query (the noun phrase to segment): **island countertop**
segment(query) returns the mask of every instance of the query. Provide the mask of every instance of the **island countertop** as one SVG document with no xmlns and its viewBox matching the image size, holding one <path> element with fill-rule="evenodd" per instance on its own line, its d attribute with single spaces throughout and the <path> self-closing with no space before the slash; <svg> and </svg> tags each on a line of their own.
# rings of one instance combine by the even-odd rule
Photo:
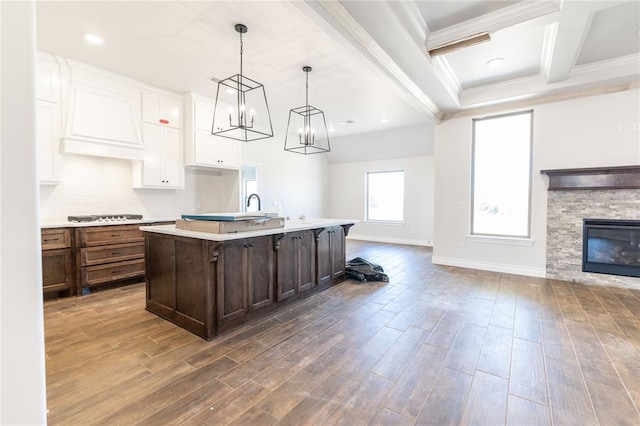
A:
<svg viewBox="0 0 640 426">
<path fill-rule="evenodd" d="M 278 234 L 336 226 L 359 223 L 359 220 L 343 219 L 313 218 L 298 220 L 299 219 L 285 220 L 285 226 L 281 228 L 275 228 L 253 231 L 220 234 L 216 233 L 202 232 L 177 229 L 175 225 L 166 225 L 144 226 L 139 229 L 145 232 L 152 232 L 176 236 L 195 238 L 214 241 L 227 241 L 255 237 Z"/>
</svg>

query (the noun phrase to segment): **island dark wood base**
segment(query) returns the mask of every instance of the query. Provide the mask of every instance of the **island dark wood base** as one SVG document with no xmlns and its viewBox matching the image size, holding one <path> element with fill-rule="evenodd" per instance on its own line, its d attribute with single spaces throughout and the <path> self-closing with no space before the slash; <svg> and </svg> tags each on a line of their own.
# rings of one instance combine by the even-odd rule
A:
<svg viewBox="0 0 640 426">
<path fill-rule="evenodd" d="M 145 231 L 146 279 L 146 309 L 205 339 L 210 340 L 251 320 L 279 309 L 298 299 L 304 298 L 345 280 L 345 238 L 352 224 L 343 225 L 225 241 L 214 241 Z"/>
</svg>

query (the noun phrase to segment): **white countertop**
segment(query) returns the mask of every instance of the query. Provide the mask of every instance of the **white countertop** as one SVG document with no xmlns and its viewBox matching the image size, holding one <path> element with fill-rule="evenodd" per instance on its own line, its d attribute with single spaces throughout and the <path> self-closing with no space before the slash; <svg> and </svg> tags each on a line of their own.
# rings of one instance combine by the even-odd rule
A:
<svg viewBox="0 0 640 426">
<path fill-rule="evenodd" d="M 273 228 L 256 231 L 220 234 L 176 229 L 175 225 L 167 225 L 145 226 L 140 228 L 142 231 L 159 233 L 177 236 L 216 241 L 225 241 L 285 233 L 306 230 L 322 228 L 332 226 L 352 224 L 359 222 L 358 220 L 340 219 L 313 218 L 302 220 L 286 220 L 284 228 Z"/>
<path fill-rule="evenodd" d="M 71 222 L 66 220 L 50 221 L 43 221 L 39 224 L 42 229 L 49 228 L 74 228 L 78 227 L 101 226 L 129 225 L 134 224 L 141 224 L 141 225 L 160 222 L 175 222 L 176 218 L 144 218 L 146 219 L 121 221 L 105 222 L 100 222 L 96 221 L 88 222 Z"/>
</svg>

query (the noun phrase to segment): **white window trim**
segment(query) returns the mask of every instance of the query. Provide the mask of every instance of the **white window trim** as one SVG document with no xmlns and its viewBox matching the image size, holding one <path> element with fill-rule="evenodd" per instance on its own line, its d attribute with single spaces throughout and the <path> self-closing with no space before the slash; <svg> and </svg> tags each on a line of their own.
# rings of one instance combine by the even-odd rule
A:
<svg viewBox="0 0 640 426">
<path fill-rule="evenodd" d="M 369 219 L 368 216 L 369 213 L 368 208 L 368 201 L 369 187 L 368 176 L 369 174 L 384 173 L 402 172 L 406 180 L 406 171 L 403 169 L 384 169 L 382 170 L 369 170 L 365 171 L 365 180 L 364 203 L 364 218 L 363 222 L 369 224 L 375 224 L 390 225 L 401 226 L 405 224 L 404 218 L 405 216 L 405 207 L 403 204 L 403 220 L 391 220 Z M 407 200 L 403 196 L 403 203 Z"/>
<path fill-rule="evenodd" d="M 469 241 L 475 241 L 468 238 L 476 238 L 479 243 L 484 237 L 488 240 L 483 242 L 497 242 L 501 239 L 504 244 L 521 245 L 533 245 L 534 240 L 531 239 L 531 233 L 533 202 L 533 117 L 534 109 L 527 109 L 529 110 L 518 111 L 502 114 L 498 114 L 473 120 L 473 138 L 472 157 L 475 155 L 475 121 L 479 121 L 501 117 L 523 114 L 530 114 L 532 122 L 530 130 L 529 151 L 529 197 L 528 206 L 529 210 L 528 215 L 528 235 L 524 236 L 516 235 L 494 235 L 478 233 L 471 233 L 467 236 Z M 470 217 L 469 216 L 471 232 L 473 229 L 473 220 L 474 222 L 473 212 L 475 207 L 474 194 L 474 175 L 475 159 L 472 158 L 471 176 L 471 188 Z M 531 241 L 531 244 L 526 244 L 515 243 L 515 241 Z M 507 241 L 514 241 L 514 243 L 510 243 Z"/>
<path fill-rule="evenodd" d="M 525 237 L 515 237 L 499 236 L 477 235 L 471 234 L 466 236 L 469 242 L 475 242 L 486 243 L 499 244 L 521 246 L 533 246 L 535 240 Z"/>
</svg>

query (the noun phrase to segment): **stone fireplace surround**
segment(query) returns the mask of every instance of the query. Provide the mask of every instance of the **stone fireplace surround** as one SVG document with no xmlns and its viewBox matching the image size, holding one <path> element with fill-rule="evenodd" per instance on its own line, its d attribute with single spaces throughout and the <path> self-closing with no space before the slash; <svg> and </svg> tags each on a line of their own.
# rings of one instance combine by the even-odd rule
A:
<svg viewBox="0 0 640 426">
<path fill-rule="evenodd" d="M 547 235 L 546 274 L 548 278 L 600 285 L 606 285 L 636 289 L 640 289 L 640 278 L 594 273 L 582 272 L 582 245 L 583 219 L 617 219 L 640 220 L 640 166 L 557 170 L 546 170 L 540 172 L 549 176 L 549 184 L 547 214 Z"/>
</svg>

